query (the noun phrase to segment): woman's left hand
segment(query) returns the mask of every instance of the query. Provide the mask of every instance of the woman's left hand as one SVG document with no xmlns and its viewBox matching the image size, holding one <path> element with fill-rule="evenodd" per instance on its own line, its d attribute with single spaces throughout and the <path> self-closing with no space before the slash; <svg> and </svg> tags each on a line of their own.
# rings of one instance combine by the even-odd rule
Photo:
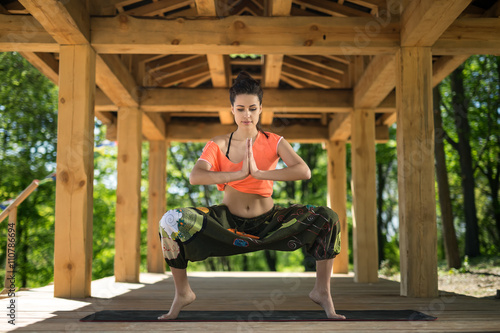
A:
<svg viewBox="0 0 500 333">
<path fill-rule="evenodd" d="M 248 157 L 250 173 L 254 178 L 259 179 L 259 178 L 261 175 L 262 171 L 258 169 L 253 154 L 252 143 L 252 139 L 248 139 L 250 140 L 247 140 L 248 150 Z"/>
</svg>

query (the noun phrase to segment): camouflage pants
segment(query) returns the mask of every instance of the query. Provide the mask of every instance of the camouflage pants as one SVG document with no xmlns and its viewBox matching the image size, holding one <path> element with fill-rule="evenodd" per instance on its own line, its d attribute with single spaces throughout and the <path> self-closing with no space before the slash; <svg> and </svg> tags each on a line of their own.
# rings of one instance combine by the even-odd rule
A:
<svg viewBox="0 0 500 333">
<path fill-rule="evenodd" d="M 222 204 L 209 207 L 192 207 L 169 210 L 160 220 L 159 229 L 162 249 L 165 260 L 169 266 L 182 269 L 187 267 L 188 261 L 198 261 L 215 256 L 227 256 L 267 249 L 271 250 L 292 251 L 305 246 L 307 252 L 317 260 L 321 260 L 334 258 L 340 251 L 340 225 L 337 214 L 328 207 L 305 205 L 295 205 L 285 208 L 275 205 L 269 212 L 253 218 L 243 218 L 231 214 L 226 205 Z"/>
</svg>

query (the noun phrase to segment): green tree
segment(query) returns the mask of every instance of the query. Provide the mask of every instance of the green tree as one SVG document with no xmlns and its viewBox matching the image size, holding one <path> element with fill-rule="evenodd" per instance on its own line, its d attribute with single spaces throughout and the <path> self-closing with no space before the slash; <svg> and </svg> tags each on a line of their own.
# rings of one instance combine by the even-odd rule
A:
<svg viewBox="0 0 500 333">
<path fill-rule="evenodd" d="M 57 102 L 58 91 L 56 86 L 41 74 L 17 53 L 0 53 L 0 202 L 14 198 L 35 179 L 41 179 L 53 172 L 55 168 L 56 154 Z M 48 183 L 39 187 L 18 209 L 16 248 L 17 287 L 29 287 L 45 285 L 53 279 L 53 256 L 55 188 L 52 184 Z M 0 266 L 5 262 L 5 247 L 0 245 Z M 0 233 L 5 237 L 7 228 L 3 227 Z"/>
</svg>

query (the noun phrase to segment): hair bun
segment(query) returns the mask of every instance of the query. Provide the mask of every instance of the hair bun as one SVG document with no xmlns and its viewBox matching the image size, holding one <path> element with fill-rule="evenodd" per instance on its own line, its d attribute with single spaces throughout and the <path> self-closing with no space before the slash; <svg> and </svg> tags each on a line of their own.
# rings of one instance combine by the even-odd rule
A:
<svg viewBox="0 0 500 333">
<path fill-rule="evenodd" d="M 256 79 L 253 79 L 249 73 L 245 71 L 240 71 L 238 75 L 236 79 L 235 78 L 235 83 L 246 80 L 250 80 L 254 81 Z"/>
</svg>

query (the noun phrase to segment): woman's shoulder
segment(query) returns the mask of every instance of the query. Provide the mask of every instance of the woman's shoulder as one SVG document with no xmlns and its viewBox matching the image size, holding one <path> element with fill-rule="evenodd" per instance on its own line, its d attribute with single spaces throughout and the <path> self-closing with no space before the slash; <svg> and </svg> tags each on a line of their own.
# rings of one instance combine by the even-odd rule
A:
<svg viewBox="0 0 500 333">
<path fill-rule="evenodd" d="M 225 149 L 227 147 L 227 143 L 230 134 L 223 134 L 225 135 L 220 135 L 212 138 L 209 142 L 212 142 L 216 144 L 221 150 L 221 151 Z"/>
</svg>

